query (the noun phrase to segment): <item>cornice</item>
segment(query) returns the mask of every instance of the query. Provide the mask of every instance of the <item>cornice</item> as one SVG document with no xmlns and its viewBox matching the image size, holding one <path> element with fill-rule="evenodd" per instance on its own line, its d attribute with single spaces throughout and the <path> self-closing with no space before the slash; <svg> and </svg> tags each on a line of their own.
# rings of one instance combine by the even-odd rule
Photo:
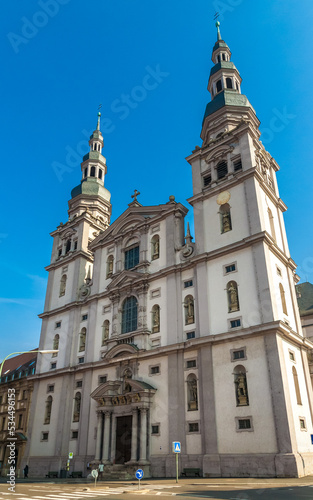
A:
<svg viewBox="0 0 313 500">
<path fill-rule="evenodd" d="M 203 347 L 230 342 L 233 340 L 242 340 L 253 337 L 276 334 L 298 347 L 308 350 L 313 349 L 313 343 L 292 330 L 290 327 L 281 321 L 274 321 L 268 323 L 256 325 L 238 330 L 225 332 L 218 334 L 209 334 L 182 342 L 154 348 L 150 350 L 141 350 L 131 353 L 124 357 L 112 358 L 104 358 L 98 361 L 86 363 L 82 365 L 76 365 L 63 368 L 38 374 L 32 376 L 32 380 L 36 381 L 53 377 L 62 377 L 67 374 L 78 373 L 82 373 L 100 368 L 117 366 L 125 361 L 150 359 L 162 356 L 168 356 L 175 353 L 201 349 Z"/>
</svg>

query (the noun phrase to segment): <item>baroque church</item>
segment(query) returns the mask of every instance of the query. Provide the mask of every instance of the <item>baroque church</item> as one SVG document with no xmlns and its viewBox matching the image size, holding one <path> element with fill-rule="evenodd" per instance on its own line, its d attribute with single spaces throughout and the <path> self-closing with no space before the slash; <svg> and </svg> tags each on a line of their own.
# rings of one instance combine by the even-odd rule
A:
<svg viewBox="0 0 313 500">
<path fill-rule="evenodd" d="M 241 93 L 241 77 L 231 58 L 230 49 L 221 36 L 217 21 L 217 40 L 213 48 L 211 70 L 208 85 L 210 100 L 206 107 L 201 132 L 202 146 L 195 149 L 187 158 L 192 170 L 192 196 L 187 200 L 194 210 L 195 241 L 184 221 L 188 209 L 171 195 L 166 203 L 155 206 L 142 206 L 135 195 L 125 211 L 110 225 L 110 193 L 104 186 L 107 169 L 99 113 L 97 126 L 90 138 L 90 151 L 82 158 L 82 182 L 72 190 L 67 221 L 50 234 L 54 240 L 50 266 L 46 268 L 49 274 L 39 349 L 58 349 L 58 353 L 38 358 L 29 425 L 30 431 L 23 465 L 27 463 L 32 477 L 64 470 L 71 452 L 70 472 L 80 471 L 85 478 L 90 468 L 104 464 L 104 475 L 118 471 L 132 477 L 139 466 L 147 477 L 175 477 L 175 456 L 172 450 L 172 441 L 181 442 L 180 472 L 192 467 L 205 477 L 254 476 L 301 476 L 313 473 L 312 387 L 308 360 L 313 344 L 302 332 L 295 288 L 297 281 L 296 266 L 289 253 L 283 215 L 287 207 L 279 196 L 276 175 L 279 167 L 260 141 L 259 120 L 247 97 Z"/>
</svg>

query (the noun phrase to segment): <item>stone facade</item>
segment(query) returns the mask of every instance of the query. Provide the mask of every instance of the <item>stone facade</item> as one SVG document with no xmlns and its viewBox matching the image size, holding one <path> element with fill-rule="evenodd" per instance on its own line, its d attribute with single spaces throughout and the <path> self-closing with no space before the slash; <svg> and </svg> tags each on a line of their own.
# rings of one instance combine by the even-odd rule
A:
<svg viewBox="0 0 313 500">
<path fill-rule="evenodd" d="M 83 158 L 81 185 L 74 189 L 69 204 L 69 220 L 52 233 L 54 241 L 45 306 L 39 349 L 59 348 L 58 356 L 42 357 L 38 362 L 30 424 L 32 429 L 27 451 L 31 474 L 38 476 L 65 469 L 69 452 L 74 453 L 69 472 L 81 471 L 86 476 L 90 468 L 102 463 L 107 471 L 123 470 L 129 475 L 139 466 L 144 468 L 146 476 L 175 476 L 175 464 L 172 441 L 181 441 L 180 468 L 197 467 L 204 476 L 300 476 L 313 473 L 312 433 L 312 391 L 307 354 L 313 344 L 303 336 L 295 292 L 296 266 L 289 254 L 283 216 L 286 207 L 279 195 L 276 176 L 279 167 L 259 140 L 259 122 L 247 98 L 240 91 L 241 78 L 230 58 L 230 50 L 219 34 L 213 50 L 213 64 L 208 86 L 212 99 L 206 109 L 201 135 L 203 142 L 187 159 L 192 169 L 193 195 L 188 201 L 194 208 L 195 242 L 184 222 L 188 210 L 172 196 L 159 206 L 141 206 L 135 193 L 126 211 L 110 225 L 110 194 L 103 186 L 106 170 L 99 116 L 97 128 L 90 139 L 90 153 Z"/>
</svg>

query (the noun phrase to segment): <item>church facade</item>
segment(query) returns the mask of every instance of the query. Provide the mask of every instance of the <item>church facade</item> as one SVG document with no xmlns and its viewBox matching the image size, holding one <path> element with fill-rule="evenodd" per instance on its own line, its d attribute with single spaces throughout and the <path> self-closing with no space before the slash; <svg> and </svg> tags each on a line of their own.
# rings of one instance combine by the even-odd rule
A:
<svg viewBox="0 0 313 500">
<path fill-rule="evenodd" d="M 124 470 L 131 475 L 140 466 L 148 477 L 170 477 L 175 475 L 175 458 L 172 448 L 172 441 L 181 441 L 180 468 L 197 468 L 202 476 L 301 476 L 313 473 L 312 414 L 313 397 L 307 356 L 313 345 L 302 333 L 295 289 L 296 266 L 289 253 L 283 217 L 286 207 L 279 195 L 276 176 L 279 167 L 259 140 L 259 121 L 246 96 L 241 93 L 241 76 L 231 60 L 231 51 L 222 39 L 219 28 L 212 55 L 213 66 L 208 84 L 211 100 L 206 108 L 201 134 L 202 142 L 187 159 L 192 169 L 193 195 L 188 201 L 194 209 L 195 242 L 184 220 L 188 210 L 172 196 L 159 206 L 141 206 L 136 194 L 126 210 L 110 225 L 110 193 L 104 186 L 106 160 L 102 154 L 103 142 L 99 115 L 97 127 L 90 139 L 90 152 L 82 159 L 82 183 L 73 189 L 68 211 L 69 219 L 51 234 L 54 240 L 47 290 L 39 349 L 59 349 L 59 353 L 38 359 L 30 421 L 31 431 L 25 458 L 32 476 L 39 476 L 65 469 L 69 453 L 73 453 L 69 469 L 87 474 L 87 464 L 104 464 L 104 471 Z"/>
</svg>

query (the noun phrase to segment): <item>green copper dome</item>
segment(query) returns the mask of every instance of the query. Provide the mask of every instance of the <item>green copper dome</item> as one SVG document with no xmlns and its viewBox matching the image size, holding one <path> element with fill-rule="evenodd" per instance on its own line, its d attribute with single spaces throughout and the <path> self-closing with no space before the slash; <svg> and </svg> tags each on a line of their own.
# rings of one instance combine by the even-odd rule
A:
<svg viewBox="0 0 313 500">
<path fill-rule="evenodd" d="M 88 178 L 83 180 L 80 185 L 75 187 L 71 192 L 72 199 L 80 195 L 99 196 L 108 201 L 110 201 L 111 194 L 107 189 L 98 182 L 96 178 Z"/>
</svg>

